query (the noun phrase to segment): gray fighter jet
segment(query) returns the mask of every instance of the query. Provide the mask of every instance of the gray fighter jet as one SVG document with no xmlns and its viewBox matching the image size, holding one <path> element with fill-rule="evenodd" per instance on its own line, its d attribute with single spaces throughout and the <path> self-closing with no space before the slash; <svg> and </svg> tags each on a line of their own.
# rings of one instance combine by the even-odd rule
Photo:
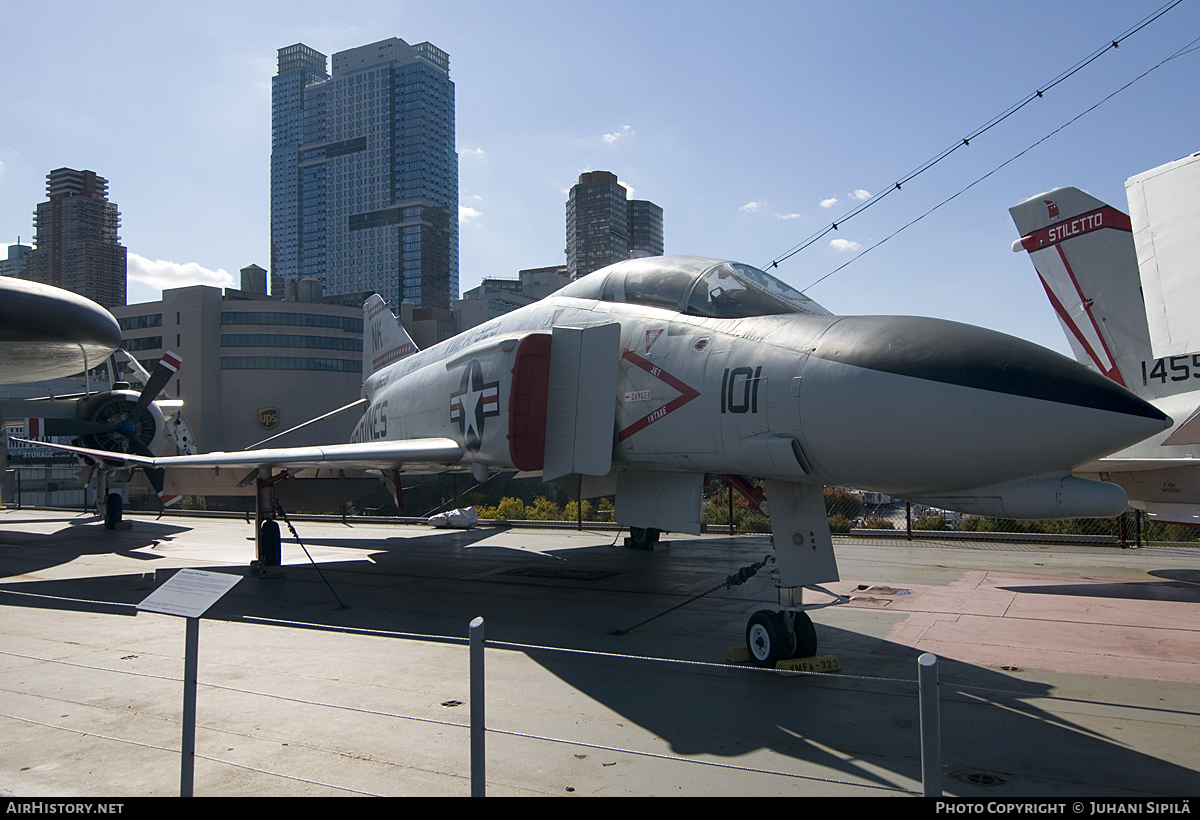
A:
<svg viewBox="0 0 1200 820">
<path fill-rule="evenodd" d="M 746 629 L 751 656 L 761 665 L 816 652 L 815 632 L 805 610 L 828 604 L 805 602 L 800 591 L 839 578 L 821 490 L 827 483 L 856 487 L 968 512 L 1019 518 L 1118 516 L 1127 506 L 1121 487 L 1071 476 L 1072 468 L 1161 431 L 1171 423 L 1165 414 L 1108 379 L 1058 354 L 1000 333 L 935 318 L 836 316 L 763 270 L 729 261 L 691 256 L 632 259 L 587 275 L 550 296 L 419 353 L 380 296 L 364 304 L 365 330 L 363 412 L 350 444 L 148 459 L 74 448 L 86 457 L 159 467 L 250 468 L 260 487 L 260 520 L 271 517 L 270 486 L 283 470 L 336 467 L 378 469 L 395 484 L 401 472 L 468 471 L 481 480 L 494 471 L 522 471 L 575 489 L 582 498 L 616 494 L 616 518 L 645 543 L 662 531 L 699 532 L 704 474 L 740 474 L 764 479 L 775 550 L 779 606 L 753 614 Z"/>
</svg>

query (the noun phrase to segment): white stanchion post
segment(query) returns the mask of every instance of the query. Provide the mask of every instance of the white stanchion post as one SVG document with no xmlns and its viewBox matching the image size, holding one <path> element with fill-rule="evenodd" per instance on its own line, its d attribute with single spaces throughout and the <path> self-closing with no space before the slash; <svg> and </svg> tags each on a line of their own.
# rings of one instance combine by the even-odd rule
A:
<svg viewBox="0 0 1200 820">
<path fill-rule="evenodd" d="M 930 653 L 923 653 L 918 659 L 920 726 L 923 796 L 930 797 L 942 797 L 941 778 L 941 762 L 939 688 L 937 665 L 938 657 Z"/>
<path fill-rule="evenodd" d="M 470 714 L 471 778 L 471 797 L 486 797 L 485 740 L 484 688 L 484 621 L 482 617 L 477 617 L 469 624 L 470 646 Z"/>
</svg>

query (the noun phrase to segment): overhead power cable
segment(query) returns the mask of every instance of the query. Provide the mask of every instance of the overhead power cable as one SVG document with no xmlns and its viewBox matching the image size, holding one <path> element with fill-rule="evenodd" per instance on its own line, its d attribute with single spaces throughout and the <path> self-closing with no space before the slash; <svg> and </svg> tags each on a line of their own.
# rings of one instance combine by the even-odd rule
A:
<svg viewBox="0 0 1200 820">
<path fill-rule="evenodd" d="M 1014 115 L 1036 99 L 1041 99 L 1045 93 L 1080 71 L 1110 50 L 1119 49 L 1121 42 L 1131 37 L 1183 2 L 1183 0 L 1172 0 L 1165 5 L 1091 53 L 1060 74 L 985 123 L 898 179 L 886 188 L 869 197 L 837 220 L 827 225 L 768 264 L 765 268 L 777 268 L 780 264 L 839 228 L 845 222 L 876 204 L 894 192 L 902 190 L 902 186 L 946 159 L 961 148 L 969 146 L 970 142 Z"/>
<path fill-rule="evenodd" d="M 1102 105 L 1171 60 L 1195 50 L 1200 38 L 1197 38 L 1160 62 L 1063 124 L 955 193 L 904 225 L 833 270 L 808 285 L 802 292 L 806 291 L 848 266 L 863 256 L 923 219 L 1038 146 Z"/>
</svg>

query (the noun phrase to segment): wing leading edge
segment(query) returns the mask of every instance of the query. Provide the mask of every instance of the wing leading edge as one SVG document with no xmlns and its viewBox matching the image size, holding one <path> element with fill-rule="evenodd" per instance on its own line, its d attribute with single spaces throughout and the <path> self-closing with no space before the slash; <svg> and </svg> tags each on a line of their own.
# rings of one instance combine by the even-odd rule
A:
<svg viewBox="0 0 1200 820">
<path fill-rule="evenodd" d="M 146 457 L 36 441 L 28 443 L 73 453 L 93 459 L 122 464 L 163 468 L 282 467 L 298 469 L 329 468 L 394 470 L 399 469 L 408 471 L 425 468 L 443 469 L 462 460 L 463 452 L 461 445 L 447 437 L 393 441 L 385 441 L 231 452 L 215 452 L 197 455 L 165 457 Z"/>
</svg>

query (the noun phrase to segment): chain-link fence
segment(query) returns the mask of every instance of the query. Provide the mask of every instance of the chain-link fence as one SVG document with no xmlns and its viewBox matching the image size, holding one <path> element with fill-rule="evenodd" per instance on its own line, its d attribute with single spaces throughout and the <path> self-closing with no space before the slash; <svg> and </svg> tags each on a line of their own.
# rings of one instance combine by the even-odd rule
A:
<svg viewBox="0 0 1200 820">
<path fill-rule="evenodd" d="M 1200 542 L 1200 530 L 1190 526 L 1153 520 L 1139 510 L 1129 510 L 1124 516 L 1108 519 L 1075 519 L 1019 520 L 970 515 L 910 503 L 879 493 L 840 487 L 825 487 L 824 498 L 831 532 L 836 535 L 885 536 L 891 534 L 908 538 L 940 538 L 1011 537 L 1021 540 L 1067 540 L 1084 543 L 1117 543 L 1125 545 L 1155 542 Z M 770 532 L 769 517 L 758 508 L 756 490 L 762 491 L 761 482 L 751 482 L 749 491 L 736 477 L 712 478 L 705 490 L 702 520 L 708 526 L 728 527 L 732 518 L 734 532 Z"/>
<path fill-rule="evenodd" d="M 840 487 L 825 487 L 824 498 L 831 531 L 834 535 L 885 536 L 893 534 L 911 539 L 977 538 L 1063 541 L 1128 545 L 1155 542 L 1200 542 L 1200 530 L 1187 525 L 1158 521 L 1136 510 L 1114 519 L 1014 520 L 964 514 L 905 502 L 879 493 Z M 496 473 L 481 483 L 467 474 L 448 473 L 431 476 L 402 476 L 401 506 L 383 481 L 370 482 L 349 501 L 332 492 L 319 507 L 310 501 L 283 505 L 288 512 L 423 518 L 445 510 L 474 506 L 481 520 L 523 522 L 614 523 L 615 501 L 613 495 L 576 502 L 572 483 L 547 483 L 538 478 L 520 478 L 512 473 Z M 710 476 L 705 484 L 701 520 L 709 532 L 770 533 L 770 518 L 761 506 L 766 494 L 760 482 L 733 476 Z M 3 499 L 11 505 L 81 508 L 95 502 L 94 493 L 85 493 L 77 472 L 61 466 L 38 466 L 7 470 Z M 253 512 L 254 496 L 235 497 L 187 496 L 182 503 L 182 509 Z M 128 487 L 130 509 L 156 509 L 157 501 L 139 472 Z"/>
</svg>

